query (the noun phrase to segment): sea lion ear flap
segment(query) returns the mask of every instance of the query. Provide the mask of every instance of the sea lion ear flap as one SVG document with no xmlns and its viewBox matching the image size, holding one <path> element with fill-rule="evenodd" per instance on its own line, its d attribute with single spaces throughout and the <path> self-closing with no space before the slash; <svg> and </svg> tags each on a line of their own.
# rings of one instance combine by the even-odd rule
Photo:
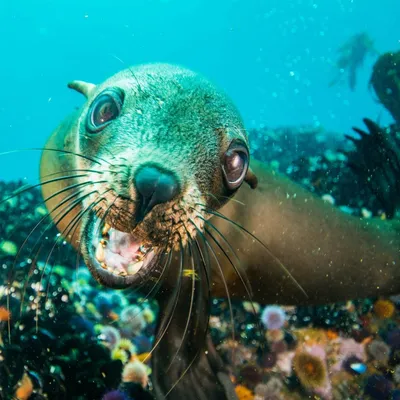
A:
<svg viewBox="0 0 400 400">
<path fill-rule="evenodd" d="M 252 189 L 254 189 L 256 188 L 258 184 L 258 180 L 257 177 L 251 169 L 250 167 L 249 167 L 244 180 Z"/>
<path fill-rule="evenodd" d="M 82 81 L 76 80 L 69 83 L 68 82 L 68 87 L 77 91 L 78 92 L 82 94 L 87 98 L 89 97 L 96 87 L 96 85 Z"/>
</svg>

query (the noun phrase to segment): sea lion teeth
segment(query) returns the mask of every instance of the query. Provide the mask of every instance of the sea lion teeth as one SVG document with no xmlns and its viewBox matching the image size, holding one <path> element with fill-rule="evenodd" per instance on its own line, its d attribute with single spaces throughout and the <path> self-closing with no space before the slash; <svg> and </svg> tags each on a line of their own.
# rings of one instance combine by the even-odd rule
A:
<svg viewBox="0 0 400 400">
<path fill-rule="evenodd" d="M 105 249 L 101 242 L 99 243 L 96 249 L 95 258 L 96 256 L 97 261 L 101 262 L 100 263 L 104 262 L 105 258 Z"/>
<path fill-rule="evenodd" d="M 106 236 L 111 228 L 111 226 L 110 225 L 106 223 L 103 228 L 102 231 L 102 235 L 105 236 Z"/>
<path fill-rule="evenodd" d="M 121 271 L 117 274 L 120 276 L 124 276 L 124 277 L 128 275 L 126 271 Z"/>
<path fill-rule="evenodd" d="M 100 265 L 102 266 L 100 267 L 106 270 L 108 270 L 108 267 L 107 266 L 103 261 Z"/>
<path fill-rule="evenodd" d="M 138 261 L 140 262 L 130 263 L 127 270 L 128 272 L 128 274 L 133 275 L 137 273 L 140 270 L 144 263 L 143 261 Z"/>
</svg>

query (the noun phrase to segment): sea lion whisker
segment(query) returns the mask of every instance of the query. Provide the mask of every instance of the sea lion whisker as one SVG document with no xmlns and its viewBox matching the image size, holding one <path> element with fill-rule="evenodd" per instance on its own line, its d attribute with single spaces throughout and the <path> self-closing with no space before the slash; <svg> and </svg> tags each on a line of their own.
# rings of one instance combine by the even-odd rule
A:
<svg viewBox="0 0 400 400">
<path fill-rule="evenodd" d="M 59 204 L 51 210 L 44 216 L 40 220 L 25 239 L 23 243 L 19 249 L 10 272 L 9 279 L 10 283 L 12 278 L 12 273 L 15 267 L 16 263 L 23 248 L 26 244 L 31 236 L 34 232 L 44 221 L 47 218 L 55 211 L 66 203 L 67 203 L 73 198 L 82 194 L 84 189 L 72 194 L 66 198 Z M 55 218 L 57 218 L 62 213 L 64 213 L 62 217 L 58 220 L 57 224 L 70 213 L 86 196 L 82 196 L 77 199 L 71 204 L 67 205 L 67 207 L 59 211 Z M 25 280 L 21 304 L 20 312 L 22 315 L 23 301 L 25 295 L 26 289 L 30 278 L 35 268 L 35 263 L 32 262 L 32 266 L 29 271 L 27 279 Z M 43 236 L 52 225 L 53 227 L 53 219 L 46 227 L 34 244 L 33 249 L 35 249 L 38 244 Z M 39 258 L 40 251 L 44 244 L 42 244 L 36 254 L 35 259 Z M 90 192 L 88 195 L 95 193 L 97 191 Z"/>
<path fill-rule="evenodd" d="M 47 203 L 46 202 L 63 193 L 69 191 L 78 187 L 88 185 L 93 183 L 91 182 L 82 182 L 80 183 L 68 186 L 54 193 L 36 205 L 44 205 Z M 16 222 L 16 226 L 15 227 L 8 236 L 8 238 L 11 238 L 15 231 L 19 228 L 21 223 L 25 222 L 25 218 L 21 216 L 21 219 Z M 49 212 L 47 212 L 45 216 L 39 221 L 41 221 L 45 219 L 51 215 L 51 213 L 57 208 L 52 208 L 54 209 Z M 92 184 L 103 183 L 107 181 L 105 181 L 99 181 Z M 74 194 L 70 196 L 69 195 L 68 199 L 72 198 Z M 63 202 L 58 205 L 60 205 L 64 204 L 64 202 Z"/>
<path fill-rule="evenodd" d="M 145 297 L 137 301 L 137 304 L 141 305 L 145 303 L 150 297 L 152 294 L 154 290 L 156 290 L 155 295 L 158 291 L 159 287 L 157 287 L 159 284 L 167 268 L 167 266 L 170 261 L 169 257 L 165 262 L 160 275 L 157 279 L 150 291 L 147 293 Z M 131 317 L 130 316 L 129 320 L 133 320 L 139 315 L 143 312 L 143 309 Z M 159 262 L 162 263 L 164 259 L 166 254 L 163 252 L 162 256 Z M 142 283 L 137 289 L 138 290 L 146 283 Z M 112 325 L 118 321 L 116 320 L 108 324 Z M 171 252 L 167 254 L 171 257 L 172 257 L 172 253 Z M 164 248 L 164 252 L 165 251 L 168 245 Z"/>
<path fill-rule="evenodd" d="M 218 197 L 217 196 L 212 194 L 213 193 L 204 193 L 204 194 L 214 198 L 220 205 L 221 203 L 221 202 L 218 198 L 219 197 L 223 199 L 227 199 L 227 200 L 235 202 L 241 205 L 245 206 L 245 203 L 242 202 L 238 200 L 233 197 L 226 196 L 222 195 L 218 195 Z"/>
<path fill-rule="evenodd" d="M 75 172 L 82 172 L 91 173 L 102 174 L 106 172 L 111 173 L 115 173 L 115 171 L 109 170 L 102 170 L 102 171 L 91 169 L 87 169 L 81 168 L 79 169 L 72 169 L 62 170 L 41 176 L 41 179 L 46 178 L 48 178 L 52 176 L 56 176 L 60 174 Z"/>
<path fill-rule="evenodd" d="M 152 288 L 146 295 L 141 303 L 141 304 L 145 302 L 152 295 L 154 290 L 156 290 L 155 295 L 157 293 L 159 288 L 158 286 L 167 268 L 167 265 L 171 262 L 172 256 L 172 252 L 171 250 L 168 254 L 169 257 L 166 262 L 165 262 L 160 274 Z M 165 251 L 167 250 L 168 244 L 168 242 L 164 248 L 163 253 L 159 262 L 162 263 L 163 260 L 166 255 Z M 143 286 L 142 284 L 139 288 Z"/>
<path fill-rule="evenodd" d="M 47 258 L 41 274 L 40 283 L 42 283 L 46 270 L 52 254 L 56 246 L 59 242 L 61 238 L 68 237 L 74 227 L 76 227 L 79 222 L 87 212 L 93 209 L 99 203 L 104 200 L 103 196 L 107 193 L 113 189 L 108 189 L 101 193 L 99 199 L 89 205 L 84 209 L 80 211 L 78 215 L 77 215 L 70 221 L 66 227 L 61 233 L 61 235 L 57 237 Z M 38 306 L 36 316 L 36 324 L 38 324 L 38 320 L 39 306 L 40 302 L 38 302 Z M 46 298 L 47 298 L 50 281 L 49 278 L 48 287 L 46 293 Z M 52 265 L 50 273 L 50 278 L 53 269 Z M 98 192 L 97 190 L 93 192 Z"/>
<path fill-rule="evenodd" d="M 196 344 L 198 349 L 192 359 L 189 363 L 187 367 L 176 381 L 164 397 L 168 397 L 169 395 L 184 377 L 189 370 L 197 359 L 203 347 L 202 344 L 206 342 L 208 330 L 210 316 L 210 312 L 207 312 L 206 322 L 204 325 L 204 336 L 201 343 L 197 342 Z M 208 291 L 207 302 L 207 307 L 209 310 L 210 304 L 209 302 L 211 297 L 211 287 L 210 282 L 209 275 L 203 254 L 199 247 L 199 253 L 202 259 L 203 263 L 203 268 L 198 272 L 204 271 L 207 284 Z M 183 225 L 190 239 L 192 240 L 191 236 L 185 225 Z M 198 330 L 198 325 L 193 328 L 194 332 Z M 196 245 L 199 245 L 197 241 L 195 241 Z M 190 245 L 190 241 L 187 243 Z M 197 254 L 194 251 L 193 254 Z M 200 277 L 200 281 L 202 280 Z"/>
<path fill-rule="evenodd" d="M 219 235 L 229 248 L 230 252 L 231 251 L 239 265 L 242 263 L 237 255 L 237 254 L 232 246 L 219 229 L 212 223 L 208 220 L 202 217 L 202 216 L 195 208 L 194 210 L 199 214 L 198 216 L 205 224 L 213 228 Z M 249 284 L 250 284 L 249 280 L 248 283 Z"/>
<path fill-rule="evenodd" d="M 205 219 L 199 213 L 199 218 L 203 220 L 205 224 L 211 227 L 222 239 L 232 253 L 238 263 L 238 266 L 240 266 L 241 262 L 236 252 L 232 246 L 219 229 L 210 221 Z M 246 273 L 243 279 L 241 275 L 238 267 L 236 267 L 231 263 L 236 273 L 240 278 L 249 298 L 250 303 L 251 302 L 254 314 L 257 314 L 253 304 L 252 298 L 253 294 L 250 282 Z M 205 228 L 206 233 L 216 242 L 215 238 L 208 229 Z M 227 254 L 224 255 L 229 259 Z M 243 280 L 246 279 L 246 282 Z"/>
<path fill-rule="evenodd" d="M 172 252 L 168 252 L 168 259 L 166 260 L 159 276 L 151 289 L 142 300 L 141 298 L 137 303 L 141 305 L 142 304 L 146 302 L 150 297 L 152 294 L 154 290 L 156 290 L 155 295 L 158 291 L 159 287 L 157 287 L 161 281 L 162 278 L 166 270 L 172 259 Z M 168 246 L 168 241 L 167 243 L 163 250 L 163 253 L 160 260 L 159 261 L 160 265 L 162 263 L 167 253 L 164 251 L 166 251 Z M 139 312 L 130 318 L 130 319 L 134 319 L 144 311 L 142 310 Z M 146 283 L 142 283 L 137 289 L 138 290 Z M 117 322 L 118 321 L 113 321 L 109 324 L 111 325 Z"/>
<path fill-rule="evenodd" d="M 198 234 L 202 239 L 205 244 L 211 252 L 217 264 L 218 269 L 224 286 L 229 308 L 231 322 L 232 332 L 232 340 L 234 341 L 236 336 L 235 334 L 235 330 L 233 310 L 232 303 L 227 282 L 224 275 L 223 270 L 216 254 L 214 250 L 203 233 L 192 219 L 189 219 L 189 221 L 195 228 Z"/>
<path fill-rule="evenodd" d="M 13 198 L 38 187 L 57 182 L 74 178 L 82 178 L 87 177 L 90 175 L 88 174 L 82 174 L 78 175 L 72 175 L 64 176 L 56 178 L 35 184 L 32 185 L 24 186 L 19 189 L 12 195 L 0 201 L 0 205 L 5 202 Z"/>
<path fill-rule="evenodd" d="M 0 156 L 12 154 L 20 152 L 31 151 L 37 151 L 46 152 L 44 151 L 52 152 L 56 152 L 65 154 L 69 155 L 73 155 L 93 162 L 101 166 L 101 162 L 95 160 L 97 159 L 101 161 L 105 162 L 110 165 L 113 165 L 108 161 L 96 156 L 91 157 L 71 151 L 62 149 L 46 148 L 26 148 L 24 149 L 13 150 L 9 151 L 0 153 Z"/>
<path fill-rule="evenodd" d="M 54 223 L 58 224 L 63 219 L 78 205 L 83 201 L 83 199 L 98 191 L 93 191 L 76 199 L 72 204 L 67 205 L 67 207 L 63 209 L 55 216 L 57 218 L 62 212 L 62 216 Z M 28 283 L 33 272 L 36 267 L 36 262 L 33 262 L 31 267 L 28 273 L 27 279 L 25 281 L 24 285 L 22 298 L 20 312 L 22 315 L 24 299 Z M 45 229 L 41 234 L 32 249 L 35 249 L 45 232 L 52 226 L 53 222 L 51 222 Z M 37 260 L 40 254 L 41 248 L 42 250 L 43 245 L 41 245 L 35 255 L 34 260 Z M 9 285 L 11 285 L 12 269 L 9 276 Z M 48 213 L 50 214 L 57 208 L 64 204 L 60 204 Z M 12 270 L 15 266 L 16 260 L 18 256 L 17 256 L 14 262 Z M 58 241 L 61 235 L 56 237 Z M 31 234 L 34 232 L 32 230 Z M 62 202 L 65 203 L 66 201 Z"/>
<path fill-rule="evenodd" d="M 190 302 L 187 318 L 187 319 L 181 341 L 176 352 L 173 357 L 171 362 L 167 368 L 166 372 L 168 372 L 173 363 L 178 355 L 181 349 L 185 339 L 187 333 L 189 328 L 189 325 L 192 314 L 194 300 L 195 290 L 195 267 L 192 247 L 190 241 L 188 241 L 189 256 L 190 256 L 192 268 L 191 271 L 192 271 L 191 275 L 192 281 L 191 293 Z M 179 279 L 182 279 L 182 275 L 181 278 Z"/>
<path fill-rule="evenodd" d="M 10 286 L 12 283 L 12 275 L 16 265 L 16 263 L 24 247 L 35 230 L 55 211 L 59 208 L 63 206 L 75 197 L 81 195 L 83 192 L 84 188 L 70 195 L 45 215 L 41 219 L 30 232 L 25 239 L 23 243 L 20 247 L 16 255 L 11 269 L 8 276 L 8 285 Z M 57 221 L 58 224 L 61 220 L 67 216 L 69 212 L 73 210 L 76 206 L 88 196 L 96 192 L 96 190 L 84 196 L 82 196 L 77 199 L 71 204 L 67 205 L 64 209 L 61 210 L 53 217 L 56 218 L 62 213 L 64 213 L 62 217 Z M 22 314 L 24 298 L 29 280 L 35 268 L 36 260 L 32 265 L 28 273 L 27 279 L 25 281 L 23 290 L 20 310 L 20 314 Z M 40 235 L 33 247 L 34 250 L 38 244 L 43 236 L 51 226 L 53 226 L 53 221 L 52 219 Z M 38 259 L 40 251 L 43 246 L 43 243 L 39 248 L 35 255 L 34 260 Z M 30 258 L 32 254 L 31 251 Z"/>
<path fill-rule="evenodd" d="M 254 315 L 258 315 L 254 306 L 253 293 L 252 288 L 246 273 L 245 272 L 243 277 L 238 267 L 234 264 L 225 250 L 211 232 L 205 227 L 205 231 L 219 248 L 223 253 L 233 268 L 236 274 L 239 278 L 245 290 L 252 309 Z M 257 329 L 260 337 L 263 337 L 262 328 L 260 323 L 257 319 Z M 216 231 L 223 239 L 227 244 L 230 248 L 230 245 L 219 231 L 213 226 Z M 232 249 L 234 255 L 239 261 L 239 265 L 241 264 L 239 259 L 236 254 Z M 261 348 L 264 349 L 264 344 L 262 344 Z"/>
<path fill-rule="evenodd" d="M 112 206 L 113 207 L 120 196 L 117 194 L 114 199 L 113 201 L 107 208 L 99 222 L 97 230 L 95 234 L 96 235 L 98 236 L 100 232 L 101 227 L 103 226 L 108 215 L 111 210 Z"/>
<path fill-rule="evenodd" d="M 294 277 L 291 273 L 279 259 L 278 257 L 274 255 L 266 245 L 253 234 L 241 225 L 234 221 L 233 221 L 222 214 L 214 210 L 209 209 L 208 207 L 203 204 L 196 204 L 206 208 L 202 209 L 206 212 L 213 215 L 225 220 L 231 223 L 241 231 L 251 236 L 256 242 L 260 244 L 269 255 L 277 262 L 280 267 L 287 275 L 292 281 L 299 289 L 303 293 L 306 298 L 308 298 L 308 294 Z"/>
<path fill-rule="evenodd" d="M 87 140 L 90 140 L 96 143 L 95 139 L 91 136 L 81 133 L 79 133 L 80 138 L 81 137 L 83 137 Z M 106 150 L 108 154 L 112 157 L 113 160 L 115 160 L 117 159 L 114 154 L 113 154 L 109 148 L 106 147 L 102 149 L 105 150 Z"/>
<path fill-rule="evenodd" d="M 186 368 L 182 373 L 181 375 L 165 395 L 165 397 L 166 399 L 169 395 L 175 388 L 183 378 L 190 369 L 196 360 L 200 353 L 201 349 L 201 347 L 200 346 L 195 355 L 189 364 Z"/>
<path fill-rule="evenodd" d="M 7 285 L 7 289 L 6 306 L 8 311 L 10 312 L 10 300 L 12 283 L 10 277 L 8 279 Z M 27 278 L 29 279 L 33 272 L 39 255 L 39 251 L 35 257 L 32 261 L 32 265 L 28 272 L 28 276 Z M 23 305 L 26 289 L 25 283 L 24 285 L 23 294 L 21 295 L 21 299 L 20 314 L 19 316 L 21 319 L 22 315 Z M 11 319 L 9 318 L 7 322 L 8 338 L 9 344 L 11 344 Z M 42 242 L 41 246 L 42 248 L 44 244 Z"/>
<path fill-rule="evenodd" d="M 168 320 L 161 332 L 158 336 L 155 343 L 150 351 L 143 360 L 143 362 L 147 361 L 147 360 L 153 353 L 161 342 L 167 331 L 171 323 L 179 300 L 182 284 L 183 262 L 183 257 L 181 257 L 180 265 L 179 270 L 179 274 L 178 285 L 173 304 L 172 308 L 168 316 Z M 171 264 L 172 256 L 172 250 L 169 253 L 168 265 L 167 270 Z M 180 238 L 180 245 L 182 248 L 182 243 Z"/>
<path fill-rule="evenodd" d="M 46 304 L 48 297 L 50 287 L 49 287 L 51 279 L 52 274 L 52 270 L 51 270 L 48 281 L 48 287 L 46 293 L 45 301 L 44 303 Z M 80 256 L 80 254 L 81 253 L 77 252 L 75 268 L 76 273 L 78 272 Z M 71 237 L 74 237 L 77 229 L 80 227 L 77 223 L 71 235 Z M 96 211 L 94 213 L 97 215 L 98 210 L 94 210 Z M 104 201 L 104 198 L 103 199 Z"/>
<path fill-rule="evenodd" d="M 231 264 L 242 283 L 253 308 L 253 312 L 256 313 L 254 308 L 252 299 L 253 295 L 251 285 L 249 279 L 245 273 L 246 283 L 243 277 L 238 268 L 230 259 L 228 255 L 220 245 L 219 243 L 209 230 L 205 228 L 206 233 L 207 233 L 220 248 L 223 252 L 225 256 Z M 241 262 L 235 251 L 229 242 L 221 232 L 216 228 L 214 224 L 202 217 L 200 213 L 195 209 L 191 208 L 199 214 L 198 217 L 204 221 L 204 223 L 212 227 L 219 235 L 229 248 L 240 266 Z"/>
<path fill-rule="evenodd" d="M 127 69 L 131 74 L 132 76 L 135 80 L 138 86 L 139 92 L 143 90 L 140 83 L 138 79 L 134 73 L 134 72 L 130 66 L 128 66 Z M 109 54 L 113 57 L 121 63 L 121 64 L 126 65 L 126 63 L 120 58 L 114 54 Z"/>
</svg>

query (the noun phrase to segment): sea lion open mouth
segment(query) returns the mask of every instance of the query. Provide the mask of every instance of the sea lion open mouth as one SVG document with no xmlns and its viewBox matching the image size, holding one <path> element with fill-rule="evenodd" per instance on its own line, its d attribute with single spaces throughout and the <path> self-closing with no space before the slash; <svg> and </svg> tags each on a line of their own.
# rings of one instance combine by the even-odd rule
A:
<svg viewBox="0 0 400 400">
<path fill-rule="evenodd" d="M 93 214 L 83 226 L 81 247 L 83 256 L 88 267 L 92 273 L 102 284 L 111 288 L 123 289 L 129 287 L 137 287 L 142 285 L 156 269 L 157 260 L 161 259 L 158 255 L 160 252 L 157 247 L 151 247 L 132 233 L 123 232 L 113 227 L 108 223 L 101 220 Z"/>
</svg>

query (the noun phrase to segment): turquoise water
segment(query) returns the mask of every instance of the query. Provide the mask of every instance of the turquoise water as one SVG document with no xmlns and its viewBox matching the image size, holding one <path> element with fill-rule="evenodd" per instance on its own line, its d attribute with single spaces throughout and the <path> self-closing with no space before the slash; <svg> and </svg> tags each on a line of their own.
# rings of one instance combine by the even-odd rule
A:
<svg viewBox="0 0 400 400">
<path fill-rule="evenodd" d="M 99 82 L 128 65 L 161 61 L 181 64 L 204 74 L 227 91 L 240 109 L 248 127 L 308 124 L 321 126 L 329 130 L 346 133 L 365 116 L 386 122 L 390 119 L 368 88 L 368 82 L 374 59 L 370 56 L 358 76 L 358 85 L 354 93 L 346 85 L 329 88 L 338 48 L 352 35 L 365 31 L 374 41 L 379 53 L 400 48 L 400 26 L 398 22 L 400 4 L 399 0 L 263 0 L 202 0 L 157 0 L 127 1 L 35 0 L 9 1 L 1 0 L 0 5 L 1 92 L 0 97 L 0 150 L 8 150 L 41 146 L 59 121 L 82 102 L 82 98 L 66 88 L 66 83 L 74 78 Z M 39 153 L 7 156 L 7 169 L 2 169 L 0 179 L 36 178 Z"/>
</svg>

